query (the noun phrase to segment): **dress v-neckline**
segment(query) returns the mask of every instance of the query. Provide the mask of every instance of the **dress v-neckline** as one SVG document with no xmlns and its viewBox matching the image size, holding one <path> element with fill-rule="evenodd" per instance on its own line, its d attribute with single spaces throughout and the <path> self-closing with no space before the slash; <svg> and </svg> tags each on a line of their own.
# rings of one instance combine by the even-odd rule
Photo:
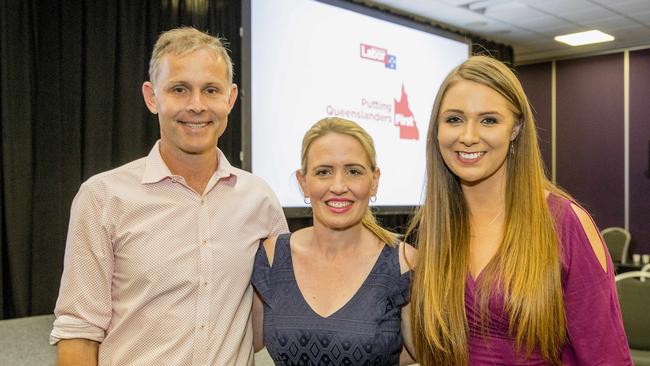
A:
<svg viewBox="0 0 650 366">
<path fill-rule="evenodd" d="M 298 283 L 294 268 L 291 250 L 291 233 L 287 239 L 289 255 L 289 267 L 291 270 L 291 276 L 293 277 L 293 281 L 300 296 L 299 296 L 302 302 L 311 313 L 321 319 L 329 319 L 346 308 L 351 304 L 352 304 L 371 277 L 377 271 L 378 264 L 383 255 L 384 251 L 389 247 L 385 244 L 384 244 L 371 269 L 361 284 L 346 302 L 333 312 L 326 316 L 319 313 L 311 306 L 305 297 Z"/>
<path fill-rule="evenodd" d="M 467 279 L 468 283 L 472 285 L 472 288 L 475 288 L 478 282 L 482 276 L 484 271 L 487 266 L 486 266 L 482 268 L 475 277 L 472 275 L 471 271 L 468 270 L 467 275 Z"/>
</svg>

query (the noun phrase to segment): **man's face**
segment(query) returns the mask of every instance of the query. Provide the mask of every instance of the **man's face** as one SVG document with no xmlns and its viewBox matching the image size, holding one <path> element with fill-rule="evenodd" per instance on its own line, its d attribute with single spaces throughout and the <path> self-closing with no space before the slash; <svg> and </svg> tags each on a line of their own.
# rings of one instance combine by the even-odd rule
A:
<svg viewBox="0 0 650 366">
<path fill-rule="evenodd" d="M 214 154 L 218 139 L 227 127 L 227 117 L 233 106 L 237 95 L 237 86 L 228 81 L 226 63 L 212 51 L 204 48 L 184 55 L 165 54 L 161 60 L 153 82 L 144 82 L 142 90 L 147 106 L 152 113 L 158 114 L 161 134 L 160 152 L 163 158 L 180 158 L 196 155 Z"/>
</svg>

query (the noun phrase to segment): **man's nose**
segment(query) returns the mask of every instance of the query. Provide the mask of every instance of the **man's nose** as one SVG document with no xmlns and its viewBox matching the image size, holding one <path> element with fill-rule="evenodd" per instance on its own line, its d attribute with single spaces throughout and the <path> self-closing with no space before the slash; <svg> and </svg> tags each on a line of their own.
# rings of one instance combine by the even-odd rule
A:
<svg viewBox="0 0 650 366">
<path fill-rule="evenodd" d="M 203 100 L 203 96 L 201 92 L 192 92 L 189 99 L 187 107 L 187 110 L 196 113 L 200 113 L 206 110 L 205 104 Z"/>
</svg>

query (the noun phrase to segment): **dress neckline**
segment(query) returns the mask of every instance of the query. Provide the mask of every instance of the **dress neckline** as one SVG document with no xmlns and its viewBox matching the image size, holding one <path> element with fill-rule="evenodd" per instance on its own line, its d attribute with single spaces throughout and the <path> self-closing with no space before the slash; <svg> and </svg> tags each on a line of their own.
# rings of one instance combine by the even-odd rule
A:
<svg viewBox="0 0 650 366">
<path fill-rule="evenodd" d="M 291 249 L 291 232 L 287 236 L 287 245 L 289 260 L 289 266 L 292 278 L 298 292 L 300 300 L 310 313 L 321 319 L 330 319 L 348 307 L 355 301 L 358 295 L 368 282 L 371 276 L 373 276 L 377 270 L 380 260 L 384 256 L 384 252 L 390 248 L 388 245 L 384 244 L 375 261 L 371 269 L 361 284 L 353 294 L 346 302 L 333 312 L 326 316 L 325 316 L 316 312 L 306 299 L 299 285 L 295 274 Z"/>
</svg>

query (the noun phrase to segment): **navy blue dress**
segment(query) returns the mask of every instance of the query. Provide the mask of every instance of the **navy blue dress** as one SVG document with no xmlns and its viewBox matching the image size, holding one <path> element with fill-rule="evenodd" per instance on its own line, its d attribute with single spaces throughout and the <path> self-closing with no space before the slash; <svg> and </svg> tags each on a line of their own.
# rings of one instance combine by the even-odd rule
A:
<svg viewBox="0 0 650 366">
<path fill-rule="evenodd" d="M 277 365 L 399 365 L 399 357 L 403 343 L 401 332 L 401 307 L 408 303 L 410 284 L 410 271 L 400 275 L 399 247 L 384 246 L 373 268 L 361 287 L 348 303 L 327 318 L 322 317 L 313 311 L 300 292 L 294 275 L 290 247 L 290 233 L 277 237 L 273 264 L 270 268 L 264 247 L 260 245 L 255 260 L 252 282 L 264 302 L 264 339 L 268 352 Z"/>
</svg>

